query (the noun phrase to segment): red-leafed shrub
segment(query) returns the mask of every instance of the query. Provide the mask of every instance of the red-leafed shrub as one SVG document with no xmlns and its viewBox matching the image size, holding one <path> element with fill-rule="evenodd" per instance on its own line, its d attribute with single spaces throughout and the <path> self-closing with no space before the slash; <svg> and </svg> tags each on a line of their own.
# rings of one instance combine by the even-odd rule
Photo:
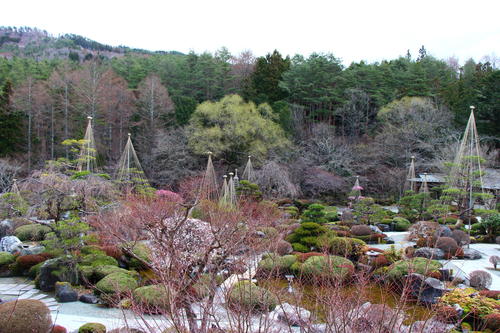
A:
<svg viewBox="0 0 500 333">
<path fill-rule="evenodd" d="M 459 258 L 463 258 L 464 254 L 464 252 L 463 248 L 459 247 L 455 253 L 455 256 Z"/>
<path fill-rule="evenodd" d="M 444 251 L 444 253 L 452 256 L 455 255 L 455 254 L 459 247 L 457 243 L 453 238 L 449 237 L 439 237 L 437 240 L 436 245 L 435 247 L 440 249 Z"/>
<path fill-rule="evenodd" d="M 335 231 L 337 235 L 337 236 L 342 237 L 349 237 L 351 236 L 351 232 L 350 231 L 342 230 L 335 230 Z"/>
<path fill-rule="evenodd" d="M 495 330 L 498 330 L 500 326 L 500 314 L 498 313 L 492 313 L 490 314 L 485 316 L 484 319 L 484 320 L 486 327 L 496 332 L 498 332 Z"/>
<path fill-rule="evenodd" d="M 460 319 L 458 312 L 456 311 L 454 307 L 450 306 L 441 306 L 436 309 L 436 318 L 441 322 L 448 323 L 452 324 L 458 322 Z"/>
<path fill-rule="evenodd" d="M 101 250 L 105 252 L 107 256 L 109 256 L 114 258 L 118 260 L 119 259 L 123 256 L 122 250 L 118 247 L 113 245 L 108 245 L 106 246 L 101 246 Z"/>
<path fill-rule="evenodd" d="M 315 256 L 326 256 L 326 254 L 317 252 L 311 252 L 305 253 L 295 252 L 294 254 L 296 255 L 299 262 L 304 262 L 309 258 Z"/>
<path fill-rule="evenodd" d="M 25 270 L 31 268 L 31 267 L 36 265 L 49 259 L 53 257 L 49 254 L 45 253 L 40 253 L 42 254 L 31 255 L 27 255 L 18 257 L 16 260 L 18 267 Z"/>
<path fill-rule="evenodd" d="M 364 236 L 371 235 L 372 233 L 372 231 L 370 227 L 366 225 L 355 225 L 351 227 L 351 234 L 355 235 L 356 236 Z"/>
<path fill-rule="evenodd" d="M 434 271 L 430 273 L 429 272 L 428 276 L 434 278 L 438 279 L 439 281 L 442 277 L 442 276 L 441 272 L 437 271 Z"/>
<path fill-rule="evenodd" d="M 58 325 L 56 325 L 52 328 L 51 333 L 67 333 L 67 329 L 65 327 Z"/>
<path fill-rule="evenodd" d="M 370 251 L 375 252 L 384 253 L 384 250 L 377 248 L 370 247 L 365 251 Z"/>
<path fill-rule="evenodd" d="M 482 290 L 478 293 L 482 296 L 494 299 L 500 300 L 500 291 L 496 290 Z"/>
<path fill-rule="evenodd" d="M 390 264 L 389 260 L 383 255 L 380 255 L 376 257 L 373 262 L 375 267 L 380 267 L 389 266 Z"/>
</svg>

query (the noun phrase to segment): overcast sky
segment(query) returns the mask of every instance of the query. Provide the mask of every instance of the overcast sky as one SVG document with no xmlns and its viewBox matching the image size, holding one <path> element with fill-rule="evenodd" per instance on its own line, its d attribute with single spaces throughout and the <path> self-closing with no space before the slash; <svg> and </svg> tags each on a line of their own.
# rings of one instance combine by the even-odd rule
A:
<svg viewBox="0 0 500 333">
<path fill-rule="evenodd" d="M 197 52 L 214 51 L 225 45 L 234 55 L 248 48 L 259 57 L 277 48 L 282 54 L 292 55 L 299 53 L 307 56 L 313 52 L 329 52 L 342 59 L 347 66 L 352 61 L 366 60 L 370 62 L 394 58 L 405 54 L 408 48 L 415 58 L 421 45 L 425 45 L 428 53 L 438 58 L 458 57 L 461 63 L 471 57 L 479 61 L 484 55 L 500 55 L 500 1 L 471 0 L 465 1 L 434 0 L 430 1 L 384 0 L 351 1 L 325 0 L 196 0 L 120 0 L 85 0 L 81 1 L 63 0 L 23 0 L 19 1 L 2 1 L 0 8 L 0 25 L 37 27 L 55 35 L 67 33 L 78 34 L 105 44 L 121 45 L 152 50 L 175 50 L 187 53 L 191 50 Z"/>
</svg>

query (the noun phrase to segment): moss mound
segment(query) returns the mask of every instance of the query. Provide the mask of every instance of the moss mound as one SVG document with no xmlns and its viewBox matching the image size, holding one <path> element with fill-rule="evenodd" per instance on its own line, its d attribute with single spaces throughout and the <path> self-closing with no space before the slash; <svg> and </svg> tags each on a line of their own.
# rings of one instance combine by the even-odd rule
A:
<svg viewBox="0 0 500 333">
<path fill-rule="evenodd" d="M 6 265 L 8 265 L 14 262 L 15 262 L 15 256 L 8 252 L 0 252 L 0 267 Z"/>
<path fill-rule="evenodd" d="M 16 302 L 9 302 L 0 304 L 0 333 L 15 333 L 38 332 L 44 333 L 49 332 L 52 325 L 50 310 L 44 303 L 38 300 L 19 300 Z"/>
<path fill-rule="evenodd" d="M 297 257 L 294 255 L 286 255 L 282 256 L 276 255 L 271 255 L 266 258 L 260 261 L 258 265 L 259 270 L 267 272 L 271 272 L 271 271 L 279 273 L 284 273 L 288 272 L 293 264 L 297 261 Z"/>
<path fill-rule="evenodd" d="M 354 270 L 354 267 L 351 261 L 343 257 L 337 256 L 313 256 L 308 258 L 305 262 L 297 267 L 300 273 L 307 277 L 316 278 L 333 279 L 339 281 L 344 281 L 351 277 Z"/>
<path fill-rule="evenodd" d="M 147 310 L 147 312 L 154 313 L 160 312 L 163 310 L 168 310 L 169 308 L 170 301 L 172 297 L 171 291 L 164 286 L 160 285 L 151 285 L 134 289 L 133 294 L 134 300 L 144 306 Z"/>
<path fill-rule="evenodd" d="M 103 324 L 97 323 L 88 323 L 83 325 L 79 328 L 78 333 L 106 333 L 106 328 Z"/>
<path fill-rule="evenodd" d="M 116 272 L 108 275 L 102 279 L 96 284 L 96 288 L 95 292 L 98 294 L 116 295 L 131 291 L 137 288 L 137 281 L 129 274 L 124 273 L 120 272 Z"/>
<path fill-rule="evenodd" d="M 438 261 L 424 258 L 420 257 L 417 257 L 410 260 L 403 260 L 397 261 L 390 266 L 386 275 L 393 280 L 399 280 L 410 273 L 418 273 L 423 275 L 427 275 L 434 272 L 438 271 L 442 266 Z"/>
<path fill-rule="evenodd" d="M 261 288 L 249 281 L 242 281 L 235 284 L 232 288 L 228 296 L 228 302 L 233 308 L 255 311 L 271 311 L 278 305 L 278 298 L 266 289 Z"/>
<path fill-rule="evenodd" d="M 116 259 L 112 257 L 102 254 L 96 253 L 98 254 L 90 254 L 86 255 L 82 258 L 81 265 L 84 266 L 94 266 L 94 267 L 107 265 L 118 266 L 118 263 Z"/>
<path fill-rule="evenodd" d="M 393 222 L 395 231 L 407 231 L 411 225 L 410 221 L 402 217 L 396 217 L 392 220 Z"/>
<path fill-rule="evenodd" d="M 37 224 L 27 224 L 29 225 L 24 225 L 17 228 L 14 232 L 15 236 L 19 238 L 22 241 L 40 241 L 45 239 L 45 235 L 53 231 L 49 227 Z"/>
</svg>

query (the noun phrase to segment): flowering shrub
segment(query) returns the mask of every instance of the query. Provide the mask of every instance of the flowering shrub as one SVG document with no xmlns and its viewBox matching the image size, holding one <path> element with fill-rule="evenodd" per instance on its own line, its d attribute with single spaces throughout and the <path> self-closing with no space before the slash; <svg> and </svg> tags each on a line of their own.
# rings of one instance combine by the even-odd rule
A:
<svg viewBox="0 0 500 333">
<path fill-rule="evenodd" d="M 167 201 L 172 202 L 181 203 L 184 201 L 182 197 L 178 194 L 174 192 L 167 190 L 160 189 L 162 190 L 156 190 L 156 196 L 164 199 Z"/>
</svg>

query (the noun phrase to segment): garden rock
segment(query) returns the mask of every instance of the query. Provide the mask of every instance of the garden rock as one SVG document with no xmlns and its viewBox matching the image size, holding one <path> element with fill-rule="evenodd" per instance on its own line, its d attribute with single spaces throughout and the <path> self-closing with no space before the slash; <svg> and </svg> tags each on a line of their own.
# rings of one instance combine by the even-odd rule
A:
<svg viewBox="0 0 500 333">
<path fill-rule="evenodd" d="M 311 312 L 305 309 L 292 305 L 288 303 L 283 303 L 282 305 L 277 307 L 275 310 L 270 313 L 271 318 L 274 318 L 279 320 L 290 326 L 298 326 L 302 327 L 307 326 L 310 322 Z"/>
<path fill-rule="evenodd" d="M 429 259 L 439 260 L 444 259 L 444 253 L 441 249 L 435 248 L 426 247 L 422 247 L 415 250 L 414 255 L 416 257 L 421 257 Z"/>
<path fill-rule="evenodd" d="M 74 285 L 78 283 L 78 272 L 74 263 L 71 257 L 67 256 L 46 260 L 40 268 L 40 272 L 38 284 L 39 284 L 39 289 L 43 291 L 52 291 L 55 287 L 55 283 L 59 281 L 64 282 L 68 282 Z"/>
<path fill-rule="evenodd" d="M 421 274 L 416 273 L 412 273 L 408 275 L 410 291 L 410 295 L 418 299 L 418 301 L 424 304 L 436 304 L 438 300 L 437 299 L 443 295 L 445 289 L 444 284 L 440 281 L 436 279 L 432 278 L 426 278 Z"/>
<path fill-rule="evenodd" d="M 69 283 L 65 282 L 57 282 L 55 285 L 55 296 L 57 300 L 61 303 L 72 302 L 74 302 L 78 300 L 78 293 L 73 289 Z"/>
<path fill-rule="evenodd" d="M 464 259 L 468 259 L 475 260 L 483 258 L 479 251 L 476 250 L 471 248 L 464 248 L 463 250 L 464 254 L 464 256 L 463 254 Z"/>
<path fill-rule="evenodd" d="M 91 304 L 95 304 L 99 303 L 99 298 L 96 296 L 92 294 L 84 294 L 79 297 L 79 301 L 83 303 Z"/>
<path fill-rule="evenodd" d="M 378 226 L 379 230 L 383 230 L 379 233 L 387 232 L 390 232 L 391 231 L 391 227 L 387 224 L 377 224 L 377 228 Z"/>
<path fill-rule="evenodd" d="M 387 237 L 383 238 L 383 240 L 385 243 L 386 244 L 395 244 L 394 240 L 390 237 Z"/>
<path fill-rule="evenodd" d="M 1 239 L 6 236 L 12 235 L 12 234 L 14 230 L 13 222 L 9 220 L 4 220 L 0 221 L 0 239 Z"/>
<path fill-rule="evenodd" d="M 381 229 L 377 226 L 373 225 L 369 225 L 369 226 L 373 233 L 383 233 Z"/>
<path fill-rule="evenodd" d="M 4 236 L 0 241 L 0 252 L 7 252 L 12 253 L 12 249 L 13 250 L 22 242 L 15 236 Z"/>
<path fill-rule="evenodd" d="M 447 226 L 442 225 L 438 227 L 438 228 L 435 232 L 435 236 L 438 237 L 450 237 L 452 236 L 452 232 L 451 229 Z"/>
<path fill-rule="evenodd" d="M 45 247 L 40 245 L 35 245 L 31 246 L 23 244 L 20 244 L 16 253 L 17 253 L 21 256 L 28 255 L 34 255 L 42 253 L 45 251 Z"/>
</svg>

